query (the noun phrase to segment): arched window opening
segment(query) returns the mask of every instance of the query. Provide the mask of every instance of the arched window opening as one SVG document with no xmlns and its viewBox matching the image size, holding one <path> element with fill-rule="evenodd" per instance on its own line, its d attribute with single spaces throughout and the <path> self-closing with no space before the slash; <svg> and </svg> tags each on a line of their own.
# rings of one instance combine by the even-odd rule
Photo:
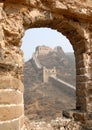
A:
<svg viewBox="0 0 92 130">
<path fill-rule="evenodd" d="M 63 35 L 55 30 L 53 30 L 49 28 L 33 28 L 35 29 L 30 29 L 26 31 L 25 35 L 22 40 L 23 42 L 21 49 L 24 51 L 24 58 L 25 62 L 24 69 L 24 84 L 25 88 L 24 95 L 25 109 L 25 113 L 31 121 L 32 120 L 37 120 L 42 119 L 47 121 L 55 118 L 60 116 L 61 115 L 63 110 L 68 109 L 75 109 L 75 92 L 76 80 L 75 59 L 73 49 L 68 39 Z"/>
</svg>

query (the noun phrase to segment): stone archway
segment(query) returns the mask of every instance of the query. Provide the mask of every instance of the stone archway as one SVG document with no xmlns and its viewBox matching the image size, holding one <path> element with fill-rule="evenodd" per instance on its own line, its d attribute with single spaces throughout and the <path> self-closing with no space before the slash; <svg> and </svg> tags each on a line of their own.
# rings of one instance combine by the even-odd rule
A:
<svg viewBox="0 0 92 130">
<path fill-rule="evenodd" d="M 75 55 L 76 63 L 76 69 L 77 73 L 76 78 L 77 82 L 76 89 L 76 111 L 73 115 L 75 120 L 84 123 L 83 129 L 92 129 L 92 101 L 92 73 L 91 75 L 92 69 L 92 44 L 91 46 L 92 38 L 92 4 L 91 0 L 76 0 L 72 1 L 62 0 L 34 0 L 33 1 L 29 0 L 18 0 L 18 4 L 16 0 L 2 0 L 0 2 L 0 113 L 0 129 L 3 130 L 7 129 L 8 130 L 12 129 L 15 130 L 22 130 L 24 122 L 23 120 L 24 116 L 23 95 L 22 72 L 23 74 L 23 55 L 20 49 L 21 43 L 21 38 L 23 37 L 25 29 L 36 27 L 48 27 L 53 29 L 57 29 L 58 31 L 63 33 L 70 41 L 73 47 Z"/>
</svg>

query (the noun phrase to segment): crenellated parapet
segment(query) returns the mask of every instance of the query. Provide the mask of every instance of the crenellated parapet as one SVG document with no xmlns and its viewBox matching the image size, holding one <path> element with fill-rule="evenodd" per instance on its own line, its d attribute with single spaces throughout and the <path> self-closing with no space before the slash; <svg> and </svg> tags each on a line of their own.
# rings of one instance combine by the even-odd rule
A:
<svg viewBox="0 0 92 130">
<path fill-rule="evenodd" d="M 38 46 L 36 49 L 36 56 L 43 56 L 48 54 L 53 50 L 49 47 L 45 46 Z"/>
<path fill-rule="evenodd" d="M 56 72 L 57 74 L 56 69 L 56 67 L 51 68 L 53 69 L 47 69 L 44 65 L 43 70 L 43 75 L 42 73 L 43 78 L 43 82 L 45 82 L 45 83 L 49 81 L 49 77 L 52 76 L 52 77 L 56 77 Z"/>
</svg>

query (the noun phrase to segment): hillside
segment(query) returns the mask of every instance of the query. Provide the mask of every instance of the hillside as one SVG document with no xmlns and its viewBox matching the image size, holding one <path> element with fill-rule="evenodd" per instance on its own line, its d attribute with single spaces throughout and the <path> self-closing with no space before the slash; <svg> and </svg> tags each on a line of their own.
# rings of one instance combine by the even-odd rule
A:
<svg viewBox="0 0 92 130">
<path fill-rule="evenodd" d="M 37 57 L 42 65 L 45 66 L 47 67 L 45 68 L 53 68 L 55 65 L 57 72 L 57 77 L 75 86 L 75 74 L 76 76 L 75 71 L 75 61 L 73 53 L 64 53 L 64 52 L 61 47 L 57 46 L 59 47 L 54 48 L 53 51 L 52 51 L 46 55 L 43 56 L 43 55 Z"/>
<path fill-rule="evenodd" d="M 69 109 L 74 109 L 75 107 L 75 93 L 68 94 L 65 90 L 63 90 L 58 86 L 52 85 L 52 83 L 51 82 L 45 83 L 42 82 L 42 70 L 37 68 L 33 61 L 33 59 L 31 59 L 25 63 L 24 68 L 24 77 L 25 91 L 24 95 L 25 103 L 25 113 L 31 121 L 32 120 L 36 120 L 43 119 L 47 121 L 55 118 L 58 117 L 62 114 L 62 110 Z M 57 76 L 65 81 L 66 81 L 74 85 L 75 85 L 75 67 L 73 55 L 69 53 L 69 55 L 64 53 L 61 47 L 57 47 L 59 48 L 56 48 L 52 51 L 46 55 L 41 56 L 43 55 L 37 57 L 42 65 L 48 67 L 46 68 L 51 68 L 54 66 L 56 66 L 57 72 Z M 67 89 L 69 89 L 68 87 Z"/>
</svg>

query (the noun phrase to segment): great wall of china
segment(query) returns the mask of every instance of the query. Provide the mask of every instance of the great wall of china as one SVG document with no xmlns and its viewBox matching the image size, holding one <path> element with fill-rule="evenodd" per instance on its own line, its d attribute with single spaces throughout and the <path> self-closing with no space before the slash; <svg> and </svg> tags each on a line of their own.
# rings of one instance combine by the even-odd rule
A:
<svg viewBox="0 0 92 130">
<path fill-rule="evenodd" d="M 75 86 L 73 86 L 70 84 L 58 78 L 57 78 L 56 74 L 57 75 L 56 67 L 55 67 L 51 69 L 47 69 L 44 65 L 43 67 L 37 57 L 40 55 L 41 56 L 43 56 L 49 54 L 50 50 L 51 51 L 53 50 L 48 47 L 44 46 L 40 46 L 36 48 L 35 53 L 34 52 L 32 58 L 35 64 L 38 69 L 42 69 L 42 76 L 43 82 L 48 82 L 50 80 L 53 82 L 51 83 L 59 84 L 59 86 L 63 87 L 61 86 L 63 86 L 71 88 L 70 89 L 71 92 L 71 89 L 75 90 Z M 57 82 L 55 83 L 55 80 Z"/>
<path fill-rule="evenodd" d="M 80 122 L 82 125 L 82 130 L 92 130 L 92 0 L 37 0 L 0 0 L 0 97 L 0 130 L 24 130 L 24 111 L 23 82 L 23 65 L 24 63 L 23 58 L 23 54 L 20 48 L 22 43 L 22 39 L 26 30 L 32 28 L 46 27 L 57 30 L 64 35 L 69 39 L 74 50 L 76 65 L 76 109 L 73 115 L 75 122 Z"/>
</svg>

